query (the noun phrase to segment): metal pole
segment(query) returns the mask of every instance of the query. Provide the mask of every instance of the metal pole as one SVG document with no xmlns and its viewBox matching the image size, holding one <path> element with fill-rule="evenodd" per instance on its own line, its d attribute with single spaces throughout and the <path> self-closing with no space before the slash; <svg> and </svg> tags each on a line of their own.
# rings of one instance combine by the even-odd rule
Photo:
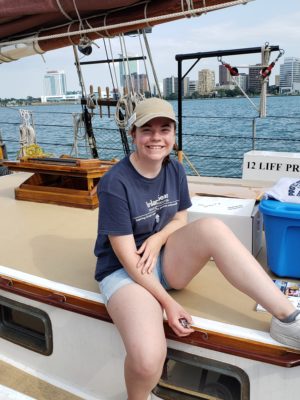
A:
<svg viewBox="0 0 300 400">
<path fill-rule="evenodd" d="M 255 150 L 256 144 L 256 118 L 257 117 L 253 118 L 252 123 L 252 150 Z"/>
<path fill-rule="evenodd" d="M 248 54 L 261 53 L 261 47 L 256 47 L 252 48 L 244 48 L 240 49 L 224 50 L 220 50 L 208 52 L 200 52 L 196 53 L 180 54 L 176 55 L 175 58 L 177 61 L 182 60 L 180 61 L 185 60 L 206 58 L 224 56 L 237 55 Z M 279 46 L 275 45 L 277 46 L 269 46 L 269 48 L 270 52 L 274 51 L 278 51 L 280 50 Z"/>
<path fill-rule="evenodd" d="M 188 71 L 189 72 L 197 63 L 200 59 L 204 58 L 217 57 L 248 54 L 261 53 L 262 49 L 261 47 L 255 47 L 251 48 L 247 48 L 226 50 L 220 50 L 208 52 L 203 52 L 183 54 L 179 54 L 174 57 L 178 63 L 178 159 L 182 161 L 183 156 L 182 147 L 182 61 L 196 59 L 196 61 Z M 252 128 L 253 132 L 252 145 L 255 149 L 256 124 L 257 121 L 253 120 Z M 281 50 L 277 44 L 276 46 L 268 46 L 268 51 L 271 52 Z M 186 73 L 184 76 L 188 75 Z"/>
<path fill-rule="evenodd" d="M 178 87 L 178 158 L 179 162 L 183 163 L 182 144 L 182 61 L 178 59 L 178 83 L 177 81 Z"/>
</svg>

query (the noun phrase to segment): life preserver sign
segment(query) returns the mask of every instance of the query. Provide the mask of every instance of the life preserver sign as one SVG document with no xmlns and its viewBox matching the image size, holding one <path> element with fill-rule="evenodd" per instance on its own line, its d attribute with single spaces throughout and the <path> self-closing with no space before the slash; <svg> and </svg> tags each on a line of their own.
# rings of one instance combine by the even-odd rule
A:
<svg viewBox="0 0 300 400">
<path fill-rule="evenodd" d="M 267 151 L 250 151 L 244 154 L 243 169 L 243 179 L 275 182 L 282 177 L 300 177 L 300 153 L 279 152 Z"/>
</svg>

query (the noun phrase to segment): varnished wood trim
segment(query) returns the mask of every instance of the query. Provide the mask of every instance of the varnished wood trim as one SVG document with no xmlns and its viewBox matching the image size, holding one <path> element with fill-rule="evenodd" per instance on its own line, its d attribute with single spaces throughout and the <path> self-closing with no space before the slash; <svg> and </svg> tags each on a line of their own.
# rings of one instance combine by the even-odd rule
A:
<svg viewBox="0 0 300 400">
<path fill-rule="evenodd" d="M 288 368 L 300 365 L 300 353 L 295 350 L 283 347 L 272 346 L 272 345 L 230 336 L 216 332 L 205 330 L 197 330 L 187 337 L 179 338 L 171 329 L 165 321 L 165 332 L 168 339 L 229 354 L 241 357 L 276 365 Z M 0 289 L 37 301 L 94 318 L 108 322 L 112 322 L 107 312 L 105 305 L 94 301 L 81 298 L 65 293 L 55 291 L 14 279 L 2 275 L 0 278 Z"/>
</svg>

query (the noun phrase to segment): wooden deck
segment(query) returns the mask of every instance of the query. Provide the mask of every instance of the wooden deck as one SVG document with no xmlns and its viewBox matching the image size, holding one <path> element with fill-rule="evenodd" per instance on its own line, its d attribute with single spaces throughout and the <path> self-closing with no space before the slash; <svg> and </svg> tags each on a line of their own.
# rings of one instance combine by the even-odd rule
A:
<svg viewBox="0 0 300 400">
<path fill-rule="evenodd" d="M 14 189 L 27 179 L 30 174 L 22 172 L 0 178 L 0 217 L 1 265 L 15 271 L 19 276 L 12 277 L 0 270 L 0 288 L 30 298 L 93 317 L 110 321 L 104 305 L 102 304 L 97 283 L 94 278 L 96 259 L 93 252 L 97 230 L 98 210 L 90 210 L 16 200 L 14 196 Z M 262 332 L 266 335 L 269 329 L 270 314 L 255 311 L 255 302 L 231 286 L 219 272 L 213 261 L 210 261 L 192 282 L 183 290 L 170 292 L 179 303 L 183 305 L 192 316 L 243 329 L 248 329 Z M 298 365 L 300 361 L 300 354 L 287 353 L 281 347 L 275 348 L 269 345 L 254 342 L 245 346 L 245 340 L 237 338 L 232 344 L 232 338 L 217 334 L 210 332 L 211 343 L 205 342 L 199 331 L 187 339 L 194 344 L 273 363 L 286 366 Z M 88 294 L 86 298 L 71 291 L 58 289 L 61 284 L 67 288 L 82 291 Z M 266 266 L 266 256 L 263 249 L 259 255 L 260 262 Z M 170 330 L 166 327 L 167 337 L 178 340 Z M 197 186 L 197 179 L 190 184 L 192 195 Z M 37 281 L 26 281 L 27 277 L 36 277 Z M 239 184 L 236 180 L 232 184 Z M 42 285 L 38 282 L 42 278 Z"/>
<path fill-rule="evenodd" d="M 14 195 L 14 190 L 23 180 L 28 178 L 28 173 L 19 173 L 1 178 L 1 187 L 0 191 L 1 201 L 1 228 L 0 236 L 2 245 L 1 256 L 1 264 L 38 277 L 96 293 L 99 291 L 97 283 L 94 279 L 94 272 L 96 261 L 93 251 L 97 230 L 98 210 L 85 210 L 55 205 L 37 203 L 15 200 Z M 232 287 L 222 276 L 212 260 L 184 290 L 170 292 L 192 315 L 255 329 L 267 330 L 269 316 L 265 313 L 256 313 L 253 301 Z M 265 254 L 260 254 L 261 261 L 265 264 Z"/>
</svg>

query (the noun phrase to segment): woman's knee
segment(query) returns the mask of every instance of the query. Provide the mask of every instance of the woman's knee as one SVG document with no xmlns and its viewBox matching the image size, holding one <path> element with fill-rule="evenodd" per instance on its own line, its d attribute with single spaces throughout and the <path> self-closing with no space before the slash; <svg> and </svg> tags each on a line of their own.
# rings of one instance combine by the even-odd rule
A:
<svg viewBox="0 0 300 400">
<path fill-rule="evenodd" d="M 134 354 L 127 354 L 127 358 L 126 361 L 132 371 L 138 379 L 145 380 L 143 379 L 150 380 L 154 377 L 155 379 L 161 373 L 166 356 L 167 347 L 165 343 L 164 345 L 158 346 L 152 349 L 148 347 L 145 351 L 139 352 L 134 351 Z"/>
<path fill-rule="evenodd" d="M 227 225 L 225 225 L 222 220 L 221 220 L 216 217 L 205 217 L 195 220 L 194 222 L 197 226 L 197 227 L 201 229 L 205 229 L 209 228 L 214 230 L 222 228 Z"/>
<path fill-rule="evenodd" d="M 221 220 L 217 218 L 213 217 L 204 217 L 206 218 L 201 218 L 193 222 L 194 225 L 195 223 L 195 230 L 196 230 L 200 237 L 212 237 L 210 236 L 216 237 L 216 235 L 222 235 L 227 233 L 230 231 L 227 225 Z"/>
</svg>

